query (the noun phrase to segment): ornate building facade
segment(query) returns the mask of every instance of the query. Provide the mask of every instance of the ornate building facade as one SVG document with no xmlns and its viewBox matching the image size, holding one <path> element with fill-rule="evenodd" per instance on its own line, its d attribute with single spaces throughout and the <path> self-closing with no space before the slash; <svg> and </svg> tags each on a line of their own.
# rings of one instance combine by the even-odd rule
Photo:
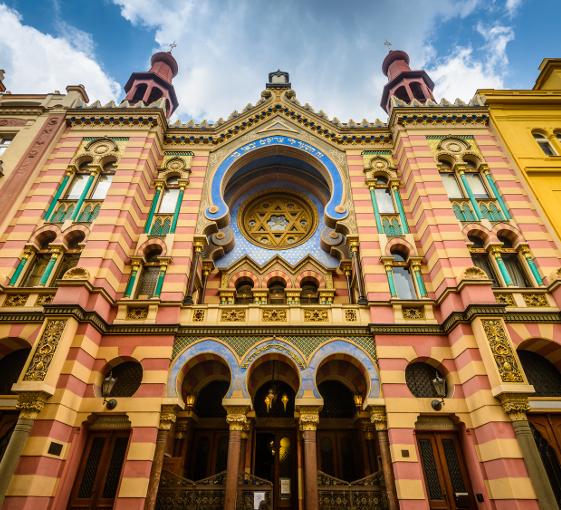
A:
<svg viewBox="0 0 561 510">
<path fill-rule="evenodd" d="M 561 449 L 558 438 L 561 391 L 561 254 L 557 238 L 495 132 L 488 104 L 477 94 L 469 104 L 433 100 L 433 83 L 425 72 L 411 70 L 407 53 L 392 50 L 382 64 L 388 80 L 381 99 L 389 121 L 343 123 L 299 102 L 285 72 L 272 72 L 258 102 L 213 123 L 168 122 L 178 103 L 172 81 L 179 69 L 171 53 L 154 54 L 150 71 L 131 75 L 122 104 L 91 102 L 81 86 L 43 95 L 0 94 L 1 224 L 0 279 L 0 500 L 4 509 L 325 509 L 556 509 L 561 498 Z"/>
</svg>

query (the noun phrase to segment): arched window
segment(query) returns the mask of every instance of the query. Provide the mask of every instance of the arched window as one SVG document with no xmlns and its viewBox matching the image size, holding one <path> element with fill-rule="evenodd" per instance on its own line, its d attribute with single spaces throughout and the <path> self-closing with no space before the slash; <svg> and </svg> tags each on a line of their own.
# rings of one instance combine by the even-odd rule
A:
<svg viewBox="0 0 561 510">
<path fill-rule="evenodd" d="M 497 287 L 501 285 L 494 265 L 485 247 L 483 238 L 475 234 L 469 234 L 468 239 L 472 244 L 469 249 L 471 258 L 474 266 L 482 269 L 493 283 L 493 286 Z"/>
<path fill-rule="evenodd" d="M 152 246 L 145 256 L 146 261 L 143 265 L 138 282 L 136 293 L 137 299 L 148 299 L 154 296 L 160 272 L 160 265 L 159 256 L 161 255 L 162 251 L 161 247 L 157 246 Z"/>
<path fill-rule="evenodd" d="M 55 276 L 53 277 L 51 285 L 53 286 L 57 285 L 67 271 L 77 266 L 80 258 L 82 248 L 80 243 L 85 239 L 85 233 L 78 231 L 73 233 L 67 243 L 68 247 L 56 269 Z"/>
<path fill-rule="evenodd" d="M 444 378 L 441 372 L 429 364 L 422 362 L 415 362 L 410 364 L 406 367 L 405 374 L 406 383 L 409 389 L 414 396 L 422 398 L 433 398 L 438 397 L 436 390 L 432 382 L 437 376 L 443 379 Z"/>
<path fill-rule="evenodd" d="M 166 181 L 166 185 L 159 205 L 158 212 L 159 213 L 173 214 L 175 210 L 177 204 L 177 200 L 179 193 L 179 185 L 178 187 L 179 180 L 177 176 L 170 176 Z"/>
<path fill-rule="evenodd" d="M 286 304 L 286 295 L 285 293 L 286 283 L 283 279 L 279 278 L 275 278 L 269 281 L 268 288 L 268 300 L 269 304 Z"/>
<path fill-rule="evenodd" d="M 550 157 L 553 156 L 558 156 L 555 150 L 545 135 L 539 132 L 533 132 L 532 134 L 535 140 L 545 155 Z"/>
<path fill-rule="evenodd" d="M 144 83 L 139 85 L 138 86 L 135 91 L 132 101 L 133 104 L 138 102 L 142 100 L 146 92 L 147 89 L 147 85 L 148 84 Z"/>
<path fill-rule="evenodd" d="M 513 285 L 519 287 L 531 287 L 532 285 L 531 280 L 521 262 L 520 254 L 513 248 L 513 238 L 503 233 L 498 233 L 498 239 L 502 242 L 501 257 L 503 262 L 509 275 Z"/>
<path fill-rule="evenodd" d="M 413 94 L 414 98 L 420 101 L 424 102 L 425 100 L 425 95 L 421 86 L 420 83 L 416 82 L 410 82 L 409 86 Z"/>
<path fill-rule="evenodd" d="M 536 392 L 535 396 L 540 397 L 561 397 L 561 374 L 557 368 L 548 360 L 542 356 L 534 352 L 530 351 L 520 350 L 518 352 L 519 358 L 529 383 L 533 386 Z"/>
<path fill-rule="evenodd" d="M 108 397 L 129 397 L 134 395 L 140 386 L 143 376 L 143 372 L 142 365 L 137 361 L 125 361 L 117 365 L 110 370 L 111 376 L 116 379 L 115 383 Z"/>
<path fill-rule="evenodd" d="M 399 236 L 405 233 L 409 233 L 401 200 L 396 182 L 391 182 L 386 175 L 376 175 L 374 180 L 369 182 L 369 186 L 376 216 L 377 227 L 379 232 L 391 237 Z"/>
<path fill-rule="evenodd" d="M 253 302 L 253 288 L 254 284 L 252 280 L 248 278 L 240 279 L 236 284 L 235 304 L 249 304 Z"/>
<path fill-rule="evenodd" d="M 153 87 L 151 90 L 147 103 L 149 105 L 163 96 L 163 93 L 161 89 L 157 87 Z"/>
<path fill-rule="evenodd" d="M 406 89 L 404 86 L 401 86 L 395 90 L 394 95 L 399 99 L 407 103 L 409 103 L 410 99 Z"/>
<path fill-rule="evenodd" d="M 319 304 L 319 286 L 317 281 L 313 278 L 304 278 L 301 283 L 301 289 L 300 300 L 301 304 Z"/>
<path fill-rule="evenodd" d="M 415 287 L 407 261 L 407 255 L 401 251 L 396 249 L 391 251 L 393 262 L 393 274 L 395 285 L 396 294 L 399 299 L 416 299 L 417 295 Z"/>
<path fill-rule="evenodd" d="M 16 383 L 23 368 L 30 352 L 30 348 L 24 348 L 12 352 L 0 359 L 0 395 L 5 395 L 12 394 L 12 385 Z"/>
</svg>

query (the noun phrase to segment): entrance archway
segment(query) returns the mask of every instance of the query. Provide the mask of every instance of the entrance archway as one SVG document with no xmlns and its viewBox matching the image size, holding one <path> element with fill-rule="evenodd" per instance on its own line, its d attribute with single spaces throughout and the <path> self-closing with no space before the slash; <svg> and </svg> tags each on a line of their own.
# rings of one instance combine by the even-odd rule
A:
<svg viewBox="0 0 561 510">
<path fill-rule="evenodd" d="M 250 458 L 246 458 L 246 470 L 250 467 L 252 473 L 259 478 L 270 481 L 273 486 L 272 510 L 295 510 L 298 506 L 298 452 L 299 444 L 294 414 L 295 406 L 295 397 L 299 388 L 299 376 L 295 367 L 285 356 L 278 354 L 270 354 L 257 360 L 251 368 L 248 377 L 248 389 L 252 397 L 254 412 L 253 432 L 247 448 L 250 452 Z"/>
</svg>

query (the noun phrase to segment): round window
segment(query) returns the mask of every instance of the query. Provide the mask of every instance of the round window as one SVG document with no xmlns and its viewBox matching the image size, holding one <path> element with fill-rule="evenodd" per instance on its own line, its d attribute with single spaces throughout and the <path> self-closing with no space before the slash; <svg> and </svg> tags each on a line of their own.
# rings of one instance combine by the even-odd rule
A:
<svg viewBox="0 0 561 510">
<path fill-rule="evenodd" d="M 315 231 L 318 222 L 316 209 L 312 203 L 306 198 L 285 192 L 276 192 L 252 198 L 241 207 L 238 219 L 238 223 L 242 232 L 247 239 L 254 244 L 269 249 L 288 249 L 304 243 Z"/>
</svg>

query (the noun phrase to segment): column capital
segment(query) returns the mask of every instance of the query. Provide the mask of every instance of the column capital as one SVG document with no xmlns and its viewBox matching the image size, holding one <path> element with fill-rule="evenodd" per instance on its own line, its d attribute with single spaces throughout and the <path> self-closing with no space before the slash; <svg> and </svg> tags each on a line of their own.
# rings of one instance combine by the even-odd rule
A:
<svg viewBox="0 0 561 510">
<path fill-rule="evenodd" d="M 316 431 L 319 423 L 319 415 L 320 407 L 316 406 L 312 406 L 308 407 L 299 409 L 300 416 L 299 417 L 299 423 L 301 431 Z"/>
<path fill-rule="evenodd" d="M 26 247 L 23 252 L 22 258 L 29 258 L 37 251 L 32 247 Z"/>
<path fill-rule="evenodd" d="M 393 179 L 391 180 L 390 181 L 390 185 L 391 189 L 399 190 L 401 183 L 399 179 Z"/>
<path fill-rule="evenodd" d="M 487 248 L 492 255 L 496 257 L 499 256 L 501 256 L 502 249 L 502 245 L 496 244 L 489 244 Z"/>
<path fill-rule="evenodd" d="M 527 411 L 529 411 L 528 394 L 504 393 L 497 397 L 501 403 L 503 409 L 512 421 L 518 421 L 527 420 Z"/>
<path fill-rule="evenodd" d="M 19 393 L 16 407 L 20 412 L 20 416 L 30 419 L 35 419 L 43 408 L 46 402 L 50 398 L 50 394 L 40 391 L 32 391 L 30 392 L 25 392 Z"/>
<path fill-rule="evenodd" d="M 170 430 L 172 426 L 176 421 L 177 417 L 178 406 L 174 405 L 162 405 L 161 409 L 160 418 L 159 428 L 162 430 Z"/>
<path fill-rule="evenodd" d="M 245 428 L 247 423 L 247 417 L 245 413 L 230 413 L 229 411 L 226 417 L 226 422 L 228 423 L 230 431 L 238 431 L 242 432 Z"/>
<path fill-rule="evenodd" d="M 370 414 L 370 420 L 374 425 L 377 431 L 383 430 L 387 430 L 387 421 L 386 408 L 382 406 L 373 406 L 369 408 Z"/>
</svg>

